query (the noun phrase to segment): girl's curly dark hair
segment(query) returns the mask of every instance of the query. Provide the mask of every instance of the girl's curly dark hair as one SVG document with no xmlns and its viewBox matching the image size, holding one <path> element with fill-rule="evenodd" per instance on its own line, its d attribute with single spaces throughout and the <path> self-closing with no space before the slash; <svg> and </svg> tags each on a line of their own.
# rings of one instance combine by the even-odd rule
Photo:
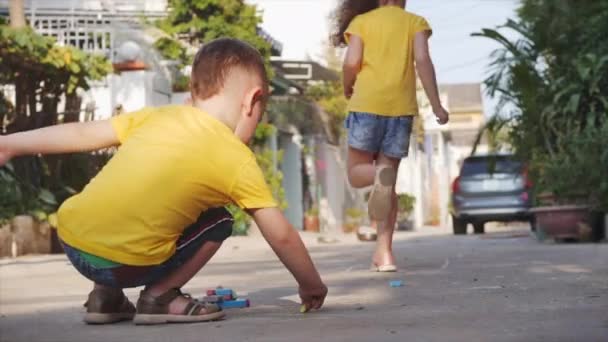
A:
<svg viewBox="0 0 608 342">
<path fill-rule="evenodd" d="M 379 7 L 379 0 L 341 0 L 336 10 L 332 13 L 331 18 L 334 27 L 331 39 L 332 44 L 337 47 L 346 45 L 344 34 L 352 20 L 358 15 L 371 11 Z"/>
</svg>

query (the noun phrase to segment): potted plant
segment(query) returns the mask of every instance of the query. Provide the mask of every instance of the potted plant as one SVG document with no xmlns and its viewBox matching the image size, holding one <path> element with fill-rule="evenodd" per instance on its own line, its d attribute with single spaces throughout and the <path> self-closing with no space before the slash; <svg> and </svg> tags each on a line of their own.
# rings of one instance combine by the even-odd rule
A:
<svg viewBox="0 0 608 342">
<path fill-rule="evenodd" d="M 415 197 L 406 193 L 398 194 L 398 200 L 397 223 L 396 228 L 399 230 L 405 230 L 409 231 L 413 230 L 413 222 L 411 218 L 415 203 Z"/>
<path fill-rule="evenodd" d="M 319 208 L 316 205 L 312 205 L 305 213 L 304 220 L 304 229 L 305 231 L 314 232 L 319 232 L 320 230 Z"/>
<path fill-rule="evenodd" d="M 343 226 L 343 233 L 352 233 L 358 231 L 359 227 L 363 224 L 364 212 L 357 208 L 348 208 L 345 212 L 345 218 Z"/>
<path fill-rule="evenodd" d="M 604 170 L 608 170 L 608 155 L 604 150 L 608 143 L 608 121 L 598 128 L 590 126 L 578 133 L 573 133 L 563 136 L 560 142 L 560 148 L 555 154 L 536 159 L 538 186 L 543 193 L 537 196 L 539 206 L 531 209 L 535 216 L 535 223 L 538 235 L 541 239 L 548 235 L 557 238 L 569 238 L 598 241 L 602 239 L 604 234 L 602 218 L 608 210 L 608 182 Z"/>
</svg>

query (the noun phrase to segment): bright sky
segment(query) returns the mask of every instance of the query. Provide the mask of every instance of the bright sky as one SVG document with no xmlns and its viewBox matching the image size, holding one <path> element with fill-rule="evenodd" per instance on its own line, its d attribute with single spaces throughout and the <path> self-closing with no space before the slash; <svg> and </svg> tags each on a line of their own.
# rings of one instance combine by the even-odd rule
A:
<svg viewBox="0 0 608 342">
<path fill-rule="evenodd" d="M 485 77 L 486 66 L 489 61 L 489 54 L 499 46 L 487 39 L 470 37 L 470 33 L 479 31 L 483 28 L 491 28 L 504 23 L 509 18 L 514 18 L 518 0 L 408 0 L 407 10 L 423 16 L 428 20 L 434 30 L 434 34 L 431 40 L 431 52 L 436 66 L 438 79 L 442 83 L 482 82 Z M 309 56 L 315 59 L 321 54 L 323 43 L 329 35 L 329 15 L 336 5 L 336 0 L 246 0 L 250 3 L 256 4 L 263 13 L 264 22 L 261 26 L 284 45 L 283 58 L 305 59 Z M 486 100 L 487 110 L 491 101 Z"/>
</svg>

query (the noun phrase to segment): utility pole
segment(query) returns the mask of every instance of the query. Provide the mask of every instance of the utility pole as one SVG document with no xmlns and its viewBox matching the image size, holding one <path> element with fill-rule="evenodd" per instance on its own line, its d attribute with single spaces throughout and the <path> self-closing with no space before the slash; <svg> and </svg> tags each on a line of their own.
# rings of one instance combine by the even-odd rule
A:
<svg viewBox="0 0 608 342">
<path fill-rule="evenodd" d="M 10 25 L 13 28 L 22 28 L 26 26 L 26 23 L 24 11 L 24 5 L 23 0 L 10 0 L 9 3 Z"/>
</svg>

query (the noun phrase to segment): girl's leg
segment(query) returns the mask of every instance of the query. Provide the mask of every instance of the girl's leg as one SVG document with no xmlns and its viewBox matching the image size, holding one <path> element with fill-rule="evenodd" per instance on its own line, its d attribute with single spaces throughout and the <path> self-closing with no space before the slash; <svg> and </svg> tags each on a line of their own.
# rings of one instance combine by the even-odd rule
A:
<svg viewBox="0 0 608 342">
<path fill-rule="evenodd" d="M 372 153 L 356 149 L 349 147 L 348 154 L 348 177 L 350 185 L 355 188 L 363 188 L 372 185 L 374 181 L 376 170 L 374 163 L 375 155 Z"/>
<path fill-rule="evenodd" d="M 373 184 L 375 179 L 377 166 L 388 166 L 393 168 L 397 172 L 400 160 L 380 154 L 375 166 L 374 162 L 375 156 L 371 153 L 351 148 L 349 148 L 348 155 L 348 178 L 351 185 L 356 188 L 361 188 L 369 186 Z M 377 228 L 378 236 L 376 250 L 372 259 L 373 264 L 377 266 L 386 265 L 394 265 L 395 261 L 392 252 L 392 240 L 397 213 L 397 198 L 394 189 L 395 184 L 392 184 L 392 194 L 391 207 L 387 220 L 380 222 L 374 222 Z"/>
<path fill-rule="evenodd" d="M 395 185 L 393 182 L 392 187 L 392 191 L 391 208 L 387 220 L 380 222 L 376 222 L 377 230 L 377 239 L 376 250 L 373 256 L 373 264 L 377 266 L 388 265 L 395 265 L 395 260 L 392 251 L 392 243 L 397 214 L 397 197 L 395 191 Z M 392 167 L 397 173 L 400 161 L 401 160 L 388 157 L 380 153 L 378 160 L 378 165 L 384 165 Z"/>
</svg>

